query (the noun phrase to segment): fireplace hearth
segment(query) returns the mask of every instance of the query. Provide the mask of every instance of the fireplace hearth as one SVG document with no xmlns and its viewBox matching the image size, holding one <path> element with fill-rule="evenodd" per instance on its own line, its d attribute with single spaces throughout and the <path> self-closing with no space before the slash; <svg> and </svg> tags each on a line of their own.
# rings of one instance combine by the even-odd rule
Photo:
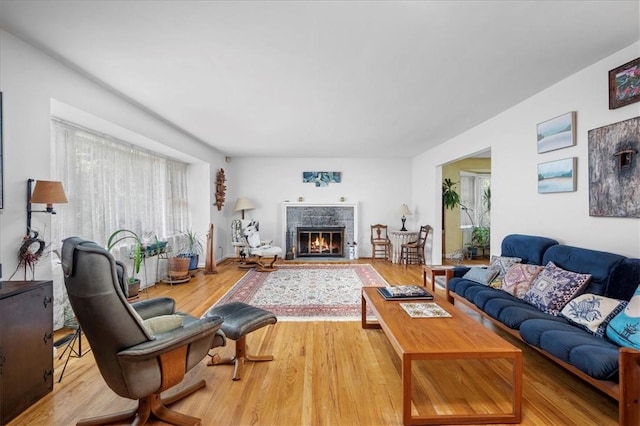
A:
<svg viewBox="0 0 640 426">
<path fill-rule="evenodd" d="M 335 257 L 342 257 L 344 254 L 344 239 L 345 227 L 297 227 L 297 256 L 302 257 L 326 256 Z"/>
</svg>

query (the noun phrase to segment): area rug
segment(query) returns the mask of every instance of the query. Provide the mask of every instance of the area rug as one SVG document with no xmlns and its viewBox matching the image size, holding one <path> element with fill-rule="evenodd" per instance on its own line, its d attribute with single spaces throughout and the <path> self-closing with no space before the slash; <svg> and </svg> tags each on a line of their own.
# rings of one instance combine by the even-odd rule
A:
<svg viewBox="0 0 640 426">
<path fill-rule="evenodd" d="M 214 306 L 234 301 L 239 301 L 274 312 L 280 321 L 332 321 L 359 320 L 361 316 L 361 287 L 366 286 L 386 286 L 386 282 L 372 266 L 364 264 L 314 264 L 310 265 L 279 265 L 277 270 L 271 273 L 249 270 Z"/>
</svg>

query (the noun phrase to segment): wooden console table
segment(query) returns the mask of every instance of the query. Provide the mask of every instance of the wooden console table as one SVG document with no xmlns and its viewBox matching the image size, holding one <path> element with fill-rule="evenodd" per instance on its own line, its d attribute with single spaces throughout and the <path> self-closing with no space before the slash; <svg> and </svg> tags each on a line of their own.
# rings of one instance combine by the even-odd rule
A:
<svg viewBox="0 0 640 426">
<path fill-rule="evenodd" d="M 363 287 L 362 292 L 362 328 L 382 328 L 401 360 L 402 376 L 402 415 L 404 424 L 459 424 L 482 423 L 517 423 L 521 422 L 522 388 L 522 351 L 518 349 L 435 294 L 433 299 L 452 316 L 445 318 L 411 318 L 403 309 L 398 301 L 385 301 L 375 287 Z M 412 362 L 422 360 L 459 360 L 463 362 L 470 359 L 508 359 L 512 364 L 511 385 L 511 412 L 501 413 L 476 412 L 467 414 L 450 414 L 412 415 Z M 367 309 L 369 305 L 379 322 L 369 322 L 367 318 Z M 445 401 L 447 395 L 440 395 Z"/>
</svg>

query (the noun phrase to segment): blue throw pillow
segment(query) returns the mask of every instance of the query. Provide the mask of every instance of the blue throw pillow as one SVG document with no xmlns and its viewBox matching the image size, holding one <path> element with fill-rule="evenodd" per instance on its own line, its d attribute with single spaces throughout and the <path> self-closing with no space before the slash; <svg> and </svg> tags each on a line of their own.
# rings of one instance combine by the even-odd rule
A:
<svg viewBox="0 0 640 426">
<path fill-rule="evenodd" d="M 484 285 L 488 285 L 496 276 L 499 272 L 498 270 L 490 268 L 472 267 L 462 278 L 473 281 Z"/>
<path fill-rule="evenodd" d="M 640 350 L 640 284 L 624 310 L 623 310 L 611 320 L 606 330 L 607 337 L 621 346 L 631 347 Z"/>
</svg>

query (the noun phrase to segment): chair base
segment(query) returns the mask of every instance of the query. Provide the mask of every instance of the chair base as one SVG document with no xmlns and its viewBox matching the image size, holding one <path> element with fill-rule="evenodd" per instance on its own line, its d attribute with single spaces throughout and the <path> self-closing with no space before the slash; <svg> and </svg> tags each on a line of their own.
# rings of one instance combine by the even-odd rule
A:
<svg viewBox="0 0 640 426">
<path fill-rule="evenodd" d="M 264 257 L 262 256 L 257 256 L 257 260 L 251 259 L 250 261 L 249 259 L 241 260 L 237 267 L 244 269 L 251 269 L 255 268 L 261 272 L 272 272 L 278 269 L 275 264 L 278 259 L 278 255 L 274 255 L 272 259 L 268 264 L 263 261 Z"/>
<path fill-rule="evenodd" d="M 235 342 L 235 355 L 232 357 L 222 359 L 218 354 L 213 355 L 207 365 L 211 366 L 227 364 L 233 364 L 234 368 L 232 380 L 236 381 L 241 380 L 245 361 L 254 362 L 272 361 L 274 359 L 273 355 L 251 355 L 246 352 L 247 347 L 246 342 L 246 336 L 244 336 Z"/>
<path fill-rule="evenodd" d="M 150 419 L 154 418 L 172 425 L 183 426 L 197 426 L 201 425 L 201 419 L 177 412 L 165 406 L 177 401 L 206 386 L 206 382 L 202 380 L 186 388 L 172 396 L 163 399 L 158 393 L 147 396 L 138 400 L 138 407 L 129 410 L 102 416 L 93 417 L 79 421 L 76 426 L 89 426 L 110 424 L 123 421 L 129 419 L 133 419 L 132 425 L 139 426 L 146 424 Z"/>
<path fill-rule="evenodd" d="M 271 261 L 268 265 L 263 262 L 263 258 L 262 256 L 258 256 L 258 262 L 257 260 L 258 265 L 257 270 L 263 272 L 272 272 L 278 269 L 275 265 L 275 264 L 278 258 L 278 255 L 274 255 Z"/>
</svg>

